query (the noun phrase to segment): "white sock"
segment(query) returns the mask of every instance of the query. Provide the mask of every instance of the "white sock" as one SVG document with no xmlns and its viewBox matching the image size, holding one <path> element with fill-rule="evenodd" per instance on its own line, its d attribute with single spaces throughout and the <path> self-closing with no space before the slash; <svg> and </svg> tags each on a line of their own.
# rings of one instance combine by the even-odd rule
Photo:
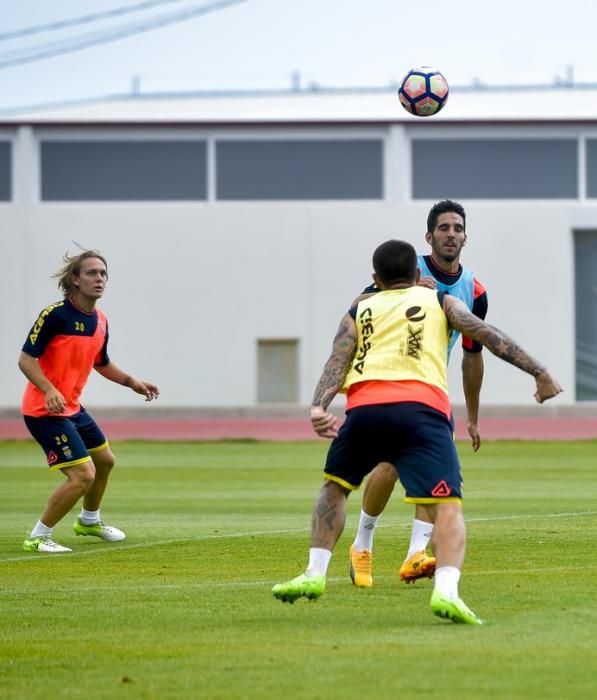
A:
<svg viewBox="0 0 597 700">
<path fill-rule="evenodd" d="M 79 520 L 85 525 L 89 525 L 97 523 L 100 521 L 100 510 L 94 511 L 89 511 L 82 508 L 79 516 Z"/>
<path fill-rule="evenodd" d="M 435 570 L 435 577 L 434 590 L 436 590 L 448 598 L 457 599 L 459 596 L 458 589 L 458 585 L 460 577 L 460 571 L 458 568 L 451 566 L 443 566 Z"/>
<path fill-rule="evenodd" d="M 413 519 L 411 538 L 407 555 L 407 558 L 414 553 L 425 549 L 428 547 L 434 524 L 423 521 L 417 519 Z"/>
<path fill-rule="evenodd" d="M 315 548 L 311 547 L 309 551 L 309 561 L 308 566 L 305 572 L 307 576 L 311 576 L 326 575 L 329 564 L 332 554 L 330 550 L 319 548 Z"/>
<path fill-rule="evenodd" d="M 31 532 L 30 537 L 33 538 L 43 536 L 50 536 L 52 533 L 54 528 L 48 527 L 41 522 L 39 519 L 37 523 Z"/>
<path fill-rule="evenodd" d="M 370 516 L 361 509 L 358 528 L 353 545 L 354 549 L 358 551 L 369 550 L 367 551 L 372 551 L 373 547 L 373 541 L 377 522 L 381 516 Z"/>
</svg>

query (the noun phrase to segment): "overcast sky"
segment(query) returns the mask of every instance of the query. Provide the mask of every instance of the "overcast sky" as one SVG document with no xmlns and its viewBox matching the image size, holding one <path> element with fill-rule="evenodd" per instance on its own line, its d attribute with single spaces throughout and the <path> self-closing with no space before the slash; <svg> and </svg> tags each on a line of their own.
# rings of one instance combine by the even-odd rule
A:
<svg viewBox="0 0 597 700">
<path fill-rule="evenodd" d="M 567 66 L 573 66 L 575 81 L 597 83 L 597 0 L 569 0 L 555 3 L 548 0 L 504 0 L 488 3 L 478 0 L 427 0 L 409 3 L 393 0 L 244 0 L 238 4 L 180 23 L 96 47 L 14 67 L 0 68 L 0 109 L 11 107 L 129 92 L 134 76 L 140 76 L 141 92 L 290 87 L 292 73 L 298 70 L 303 88 L 314 82 L 322 86 L 382 86 L 396 80 L 413 65 L 433 65 L 443 72 L 451 85 L 468 85 L 476 78 L 488 84 L 550 83 L 567 75 Z M 0 0 L 2 11 L 0 34 L 107 10 L 140 4 L 141 0 Z M 77 27 L 14 39 L 0 38 L 0 66 L 13 52 L 90 35 L 213 3 L 209 0 L 163 0 L 161 7 Z"/>
</svg>

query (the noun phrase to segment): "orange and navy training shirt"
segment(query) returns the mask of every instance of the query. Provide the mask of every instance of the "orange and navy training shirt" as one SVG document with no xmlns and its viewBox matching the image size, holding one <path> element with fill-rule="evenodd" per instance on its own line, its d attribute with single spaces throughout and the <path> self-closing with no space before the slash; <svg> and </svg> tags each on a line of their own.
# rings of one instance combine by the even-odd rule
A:
<svg viewBox="0 0 597 700">
<path fill-rule="evenodd" d="M 27 339 L 22 348 L 23 352 L 38 359 L 41 368 L 45 375 L 65 398 L 66 406 L 61 416 L 75 415 L 80 409 L 79 399 L 94 366 L 103 366 L 109 363 L 107 348 L 108 340 L 108 323 L 105 315 L 99 308 L 90 313 L 80 309 L 68 298 L 47 307 L 42 311 L 29 333 Z M 45 394 L 28 381 L 22 400 L 22 413 L 27 416 L 37 417 L 49 415 L 45 403 Z"/>
</svg>

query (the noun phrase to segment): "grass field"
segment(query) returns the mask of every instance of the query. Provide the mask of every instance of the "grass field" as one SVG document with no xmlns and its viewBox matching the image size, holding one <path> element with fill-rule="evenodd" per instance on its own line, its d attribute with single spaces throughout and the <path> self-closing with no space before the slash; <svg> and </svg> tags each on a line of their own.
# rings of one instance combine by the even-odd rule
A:
<svg viewBox="0 0 597 700">
<path fill-rule="evenodd" d="M 271 584 L 300 573 L 305 567 L 312 502 L 320 484 L 325 443 L 227 443 L 115 443 L 118 464 L 103 508 L 105 519 L 127 531 L 127 541 L 111 545 L 73 536 L 70 517 L 57 527 L 55 539 L 74 548 L 73 555 L 39 555 L 22 552 L 20 545 L 61 476 L 47 472 L 33 443 L 0 443 L 0 697 L 4 700 L 136 699 L 355 698 L 585 698 L 597 696 L 596 536 L 597 532 L 596 443 L 487 443 L 476 456 L 465 443 L 460 446 L 464 472 L 469 548 L 461 585 L 462 598 L 489 623 L 482 627 L 465 627 L 435 619 L 427 608 L 432 582 L 427 580 L 406 587 L 394 574 L 408 543 L 411 513 L 397 490 L 377 532 L 374 589 L 354 589 L 347 575 L 347 552 L 357 521 L 361 493 L 351 496 L 346 530 L 331 562 L 327 592 L 318 602 L 285 605 L 271 598 Z"/>
</svg>

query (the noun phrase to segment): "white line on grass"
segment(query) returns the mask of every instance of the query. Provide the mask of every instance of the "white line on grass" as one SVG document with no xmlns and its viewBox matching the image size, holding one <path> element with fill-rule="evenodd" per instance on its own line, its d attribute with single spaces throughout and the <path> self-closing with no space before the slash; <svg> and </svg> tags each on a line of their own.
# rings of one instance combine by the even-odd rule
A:
<svg viewBox="0 0 597 700">
<path fill-rule="evenodd" d="M 302 527 L 282 530 L 278 529 L 271 531 L 257 531 L 215 534 L 206 534 L 188 538 L 181 538 L 132 544 L 104 546 L 83 551 L 76 551 L 63 555 L 69 557 L 102 554 L 178 544 L 183 544 L 211 540 L 284 535 L 289 534 L 298 534 L 308 532 L 308 528 Z M 593 515 L 597 514 L 597 510 L 544 514 L 537 514 L 470 518 L 466 519 L 467 524 L 471 523 L 516 520 L 534 520 Z M 56 555 L 45 556 L 28 554 L 15 557 L 0 559 L 0 564 L 7 562 L 17 562 L 46 561 L 48 557 L 55 559 Z M 400 524 L 386 524 L 379 526 L 383 529 L 401 527 L 410 527 L 410 522 Z"/>
<path fill-rule="evenodd" d="M 71 558 L 74 556 L 80 556 L 116 552 L 131 551 L 129 550 L 189 543 L 210 540 L 266 536 L 271 536 L 303 533 L 307 531 L 304 527 L 291 529 L 270 531 L 257 531 L 216 534 L 207 534 L 189 538 L 180 538 L 165 540 L 131 544 L 102 546 L 99 542 L 91 546 L 94 548 L 86 551 L 79 550 L 64 554 L 63 557 Z M 1 559 L 0 563 L 20 561 L 40 561 L 59 558 L 51 555 L 45 556 L 32 554 L 9 558 Z"/>
<path fill-rule="evenodd" d="M 569 517 L 574 516 L 592 515 L 597 514 L 597 511 L 568 512 L 547 514 L 511 515 L 513 516 L 496 516 L 473 518 L 465 518 L 466 523 L 491 521 L 518 520 L 532 519 L 551 518 Z"/>
<path fill-rule="evenodd" d="M 271 580 L 209 581 L 201 580 L 196 582 L 188 582 L 172 584 L 158 583 L 154 585 L 147 581 L 139 585 L 118 585 L 110 584 L 101 586 L 97 585 L 79 586 L 69 591 L 69 595 L 87 595 L 91 593 L 112 592 L 135 592 L 144 591 L 149 594 L 154 591 L 199 589 L 212 588 L 257 588 L 265 586 L 270 587 L 278 580 Z M 550 567 L 524 570 L 525 576 L 532 574 L 539 575 L 578 572 L 578 567 Z M 496 570 L 467 571 L 466 578 L 481 576 L 510 575 L 520 576 L 521 568 L 506 570 L 502 569 Z M 39 594 L 39 587 L 24 587 L 19 585 L 13 588 L 4 587 L 1 593 Z M 377 575 L 375 581 L 394 581 L 400 583 L 396 575 Z M 349 577 L 345 576 L 327 576 L 327 582 L 346 582 Z M 582 570 L 591 571 L 597 569 L 597 565 L 583 565 Z M 400 588 L 406 588 L 406 584 Z M 47 585 L 44 591 L 48 590 Z"/>
</svg>

